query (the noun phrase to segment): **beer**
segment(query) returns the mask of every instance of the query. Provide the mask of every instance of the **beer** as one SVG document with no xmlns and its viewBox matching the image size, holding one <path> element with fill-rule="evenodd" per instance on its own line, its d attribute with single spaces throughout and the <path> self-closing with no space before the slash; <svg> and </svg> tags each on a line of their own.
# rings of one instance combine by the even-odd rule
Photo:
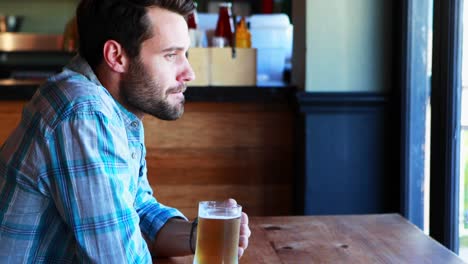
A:
<svg viewBox="0 0 468 264">
<path fill-rule="evenodd" d="M 197 232 L 196 253 L 195 251 L 194 263 L 199 264 L 238 264 L 238 250 L 240 227 L 240 221 L 241 207 L 238 205 L 230 209 L 219 209 L 219 205 L 217 208 L 209 210 L 202 208 L 203 204 L 200 204 Z"/>
</svg>

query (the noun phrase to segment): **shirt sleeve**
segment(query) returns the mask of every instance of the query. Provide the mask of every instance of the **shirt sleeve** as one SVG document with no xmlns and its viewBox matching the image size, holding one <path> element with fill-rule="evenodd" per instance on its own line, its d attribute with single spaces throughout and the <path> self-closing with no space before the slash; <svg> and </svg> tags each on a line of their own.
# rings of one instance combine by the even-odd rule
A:
<svg viewBox="0 0 468 264">
<path fill-rule="evenodd" d="M 153 243 L 157 233 L 170 218 L 177 217 L 187 220 L 187 218 L 179 211 L 177 209 L 166 206 L 158 202 L 153 195 L 153 192 L 147 178 L 147 170 L 145 158 L 145 149 L 143 152 L 142 165 L 140 171 L 137 195 L 135 203 L 135 206 L 140 217 L 140 227 L 144 235 Z"/>
<path fill-rule="evenodd" d="M 125 129 L 122 123 L 110 118 L 99 112 L 86 112 L 74 114 L 58 124 L 49 139 L 50 147 L 47 178 L 45 181 L 60 215 L 66 223 L 70 230 L 63 230 L 73 232 L 77 243 L 77 256 L 81 263 L 151 263 L 151 256 L 141 233 L 139 225 L 139 217 L 133 205 L 135 196 L 126 186 L 131 178 L 128 160 L 130 160 Z"/>
</svg>

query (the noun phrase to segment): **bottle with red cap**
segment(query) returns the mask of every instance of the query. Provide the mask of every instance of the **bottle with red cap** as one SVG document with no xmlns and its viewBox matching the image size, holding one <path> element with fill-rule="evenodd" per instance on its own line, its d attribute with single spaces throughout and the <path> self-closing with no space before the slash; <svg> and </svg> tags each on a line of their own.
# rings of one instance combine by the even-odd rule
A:
<svg viewBox="0 0 468 264">
<path fill-rule="evenodd" d="M 197 7 L 197 3 L 194 3 L 195 7 L 195 9 L 187 16 L 187 20 L 189 35 L 191 42 L 191 47 L 197 47 L 201 46 L 200 32 L 197 30 L 198 24 Z"/>
<path fill-rule="evenodd" d="M 195 9 L 187 16 L 187 20 L 188 28 L 191 29 L 197 29 L 198 22 L 197 11 L 197 3 L 194 3 L 195 7 Z"/>
<path fill-rule="evenodd" d="M 231 6 L 233 5 L 229 2 L 223 2 L 219 4 L 219 14 L 217 23 L 216 27 L 212 41 L 212 46 L 217 47 L 225 47 L 232 46 L 233 36 L 233 32 L 234 28 L 233 24 Z"/>
</svg>

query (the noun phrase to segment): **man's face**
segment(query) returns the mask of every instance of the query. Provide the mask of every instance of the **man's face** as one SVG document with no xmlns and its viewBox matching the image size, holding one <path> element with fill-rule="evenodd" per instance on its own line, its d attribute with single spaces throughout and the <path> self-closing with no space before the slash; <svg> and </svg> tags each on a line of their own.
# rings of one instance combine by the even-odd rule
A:
<svg viewBox="0 0 468 264">
<path fill-rule="evenodd" d="M 184 113 L 184 105 L 185 99 L 183 93 L 186 88 L 186 82 L 193 80 L 195 76 L 191 68 L 185 55 L 188 49 L 190 43 L 187 25 L 183 17 L 175 13 L 159 8 L 149 8 L 148 15 L 153 26 L 153 37 L 143 42 L 141 47 L 140 56 L 130 61 L 129 68 L 120 85 L 120 90 L 130 107 L 164 120 L 173 120 L 178 118 Z"/>
</svg>

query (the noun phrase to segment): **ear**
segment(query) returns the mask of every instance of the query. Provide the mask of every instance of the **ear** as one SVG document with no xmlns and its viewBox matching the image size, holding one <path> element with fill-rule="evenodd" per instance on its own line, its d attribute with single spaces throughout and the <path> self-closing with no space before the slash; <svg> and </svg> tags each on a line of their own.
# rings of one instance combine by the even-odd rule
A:
<svg viewBox="0 0 468 264">
<path fill-rule="evenodd" d="M 128 65 L 128 59 L 126 54 L 121 45 L 121 44 L 116 41 L 112 40 L 107 40 L 104 45 L 103 50 L 103 58 L 106 63 L 110 69 L 111 68 L 114 71 L 119 73 L 123 73 L 127 71 Z"/>
</svg>

